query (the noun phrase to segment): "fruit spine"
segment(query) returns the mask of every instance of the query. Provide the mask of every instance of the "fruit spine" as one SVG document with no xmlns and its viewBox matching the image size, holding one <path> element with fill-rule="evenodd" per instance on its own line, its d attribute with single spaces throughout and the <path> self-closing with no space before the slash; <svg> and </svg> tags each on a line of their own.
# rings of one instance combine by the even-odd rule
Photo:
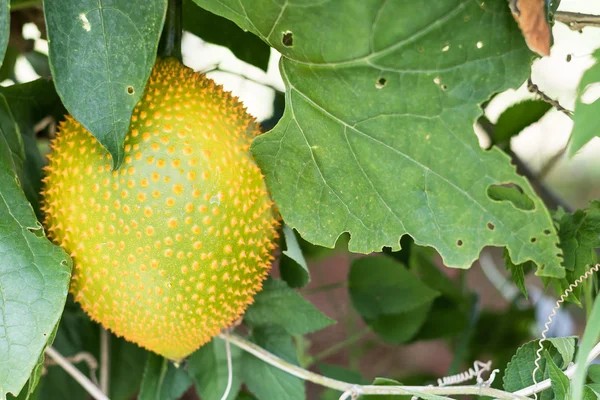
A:
<svg viewBox="0 0 600 400">
<path fill-rule="evenodd" d="M 157 60 L 145 91 L 132 116 L 130 128 L 124 143 L 124 162 L 118 170 L 111 171 L 111 157 L 90 133 L 71 117 L 62 123 L 53 143 L 45 180 L 43 208 L 49 236 L 68 251 L 75 260 L 70 292 L 92 318 L 116 334 L 171 359 L 180 359 L 190 354 L 240 317 L 260 289 L 271 267 L 279 223 L 262 176 L 249 151 L 250 142 L 260 128 L 235 98 L 202 74 L 195 73 L 174 59 Z"/>
</svg>

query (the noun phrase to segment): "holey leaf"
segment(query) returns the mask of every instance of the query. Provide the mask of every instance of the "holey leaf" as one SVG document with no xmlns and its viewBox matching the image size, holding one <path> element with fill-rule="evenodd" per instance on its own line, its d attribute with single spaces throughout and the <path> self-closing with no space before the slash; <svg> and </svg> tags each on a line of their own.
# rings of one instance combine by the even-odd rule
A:
<svg viewBox="0 0 600 400">
<path fill-rule="evenodd" d="M 88 129 L 111 154 L 114 168 L 119 166 L 123 156 L 123 141 L 128 130 L 133 109 L 141 97 L 155 60 L 158 43 L 166 12 L 167 0 L 147 0 L 142 2 L 127 0 L 67 0 L 63 1 L 44 1 L 44 11 L 48 29 L 50 66 L 57 90 L 66 108 L 82 125 Z"/>
<path fill-rule="evenodd" d="M 195 0 L 210 11 L 226 17 L 259 36 L 282 53 L 281 72 L 286 85 L 286 108 L 283 118 L 273 130 L 254 139 L 252 151 L 266 178 L 270 191 L 286 223 L 314 244 L 332 247 L 341 233 L 350 232 L 349 250 L 364 253 L 381 250 L 385 245 L 398 250 L 400 236 L 410 234 L 417 244 L 435 247 L 449 267 L 468 268 L 484 246 L 506 246 L 516 264 L 531 260 L 538 264 L 538 275 L 562 276 L 556 232 L 546 208 L 525 179 L 517 175 L 507 155 L 496 149 L 482 151 L 473 132 L 473 123 L 481 112 L 479 105 L 494 92 L 520 85 L 529 74 L 531 56 L 504 0 L 441 0 L 424 2 L 418 0 L 396 1 L 373 0 L 349 1 Z M 509 201 L 515 197 L 501 190 L 491 197 L 490 187 L 511 183 L 511 190 L 524 192 L 534 206 L 523 209 Z"/>
</svg>

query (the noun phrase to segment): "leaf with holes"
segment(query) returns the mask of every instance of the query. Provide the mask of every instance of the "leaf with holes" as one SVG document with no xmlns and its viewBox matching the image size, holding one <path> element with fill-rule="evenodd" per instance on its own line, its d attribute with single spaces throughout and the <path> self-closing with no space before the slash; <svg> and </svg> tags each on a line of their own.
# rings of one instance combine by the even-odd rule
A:
<svg viewBox="0 0 600 400">
<path fill-rule="evenodd" d="M 600 131 L 596 122 L 600 111 L 600 99 L 595 95 L 593 100 L 585 98 L 588 90 L 600 84 L 600 50 L 597 50 L 594 54 L 596 63 L 585 72 L 582 77 L 578 87 L 578 97 L 575 106 L 573 117 L 574 124 L 569 143 L 569 148 L 568 152 L 571 157 L 594 137 L 600 136 Z"/>
<path fill-rule="evenodd" d="M 29 378 L 33 370 L 39 366 L 40 357 L 48 341 L 52 338 L 64 306 L 67 294 L 71 268 L 71 260 L 62 249 L 51 244 L 46 238 L 40 225 L 18 182 L 17 174 L 22 166 L 24 154 L 19 131 L 4 97 L 0 95 L 0 179 L 0 280 L 0 332 L 0 399 L 4 399 L 8 392 L 17 395 Z"/>
<path fill-rule="evenodd" d="M 123 157 L 123 142 L 128 130 L 133 109 L 141 97 L 155 60 L 157 47 L 165 16 L 167 0 L 147 0 L 142 6 L 137 2 L 126 0 L 106 2 L 95 0 L 71 0 L 67 1 L 44 1 L 44 9 L 49 39 L 50 66 L 57 90 L 66 108 L 82 125 L 86 127 L 111 154 L 114 167 L 118 167 Z"/>
<path fill-rule="evenodd" d="M 364 253 L 381 250 L 385 245 L 398 250 L 400 236 L 410 234 L 417 244 L 435 247 L 449 267 L 468 268 L 484 246 L 506 246 L 516 265 L 532 259 L 538 266 L 537 275 L 563 277 L 556 234 L 548 211 L 525 179 L 517 175 L 507 156 L 498 149 L 481 150 L 471 127 L 481 112 L 478 105 L 495 92 L 520 85 L 530 73 L 530 54 L 504 0 L 480 2 L 453 0 L 428 2 L 427 14 L 422 11 L 422 1 L 384 2 L 377 1 L 275 2 L 268 0 L 196 0 L 202 7 L 226 17 L 259 36 L 282 53 L 281 72 L 287 88 L 285 114 L 273 131 L 255 138 L 252 149 L 285 222 L 314 244 L 332 247 L 343 232 L 350 232 L 349 250 Z M 522 209 L 503 195 L 493 199 L 487 191 L 492 185 L 512 184 L 530 200 L 533 209 Z"/>
</svg>

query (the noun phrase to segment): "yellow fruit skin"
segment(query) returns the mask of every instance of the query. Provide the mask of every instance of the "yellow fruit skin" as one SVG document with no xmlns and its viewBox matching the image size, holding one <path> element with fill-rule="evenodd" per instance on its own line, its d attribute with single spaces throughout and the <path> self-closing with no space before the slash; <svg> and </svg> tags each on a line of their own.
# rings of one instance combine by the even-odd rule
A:
<svg viewBox="0 0 600 400">
<path fill-rule="evenodd" d="M 236 99 L 203 75 L 194 72 L 172 58 L 157 61 L 142 98 L 134 110 L 129 132 L 125 140 L 125 159 L 119 170 L 111 171 L 111 157 L 90 133 L 71 117 L 62 124 L 52 147 L 43 194 L 46 227 L 51 238 L 71 254 L 75 265 L 70 289 L 76 300 L 91 317 L 116 334 L 170 359 L 178 360 L 190 354 L 240 317 L 258 292 L 271 267 L 279 223 L 262 176 L 249 151 L 251 138 L 259 133 L 258 126 Z"/>
</svg>

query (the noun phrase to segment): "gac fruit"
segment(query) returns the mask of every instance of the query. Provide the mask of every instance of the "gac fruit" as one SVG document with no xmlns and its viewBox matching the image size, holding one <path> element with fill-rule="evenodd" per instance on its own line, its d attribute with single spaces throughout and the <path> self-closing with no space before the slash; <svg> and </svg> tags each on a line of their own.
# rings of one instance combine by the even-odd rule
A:
<svg viewBox="0 0 600 400">
<path fill-rule="evenodd" d="M 75 262 L 70 291 L 91 318 L 116 334 L 170 359 L 177 360 L 190 354 L 240 317 L 258 292 L 271 267 L 279 222 L 262 176 L 249 151 L 252 138 L 259 133 L 259 126 L 235 98 L 202 74 L 196 73 L 173 59 L 157 60 L 143 96 L 133 112 L 129 131 L 124 142 L 124 161 L 118 170 L 112 171 L 111 157 L 91 134 L 70 116 L 62 123 L 53 143 L 45 180 L 43 207 L 46 228 L 50 237 L 70 254 Z"/>
</svg>

